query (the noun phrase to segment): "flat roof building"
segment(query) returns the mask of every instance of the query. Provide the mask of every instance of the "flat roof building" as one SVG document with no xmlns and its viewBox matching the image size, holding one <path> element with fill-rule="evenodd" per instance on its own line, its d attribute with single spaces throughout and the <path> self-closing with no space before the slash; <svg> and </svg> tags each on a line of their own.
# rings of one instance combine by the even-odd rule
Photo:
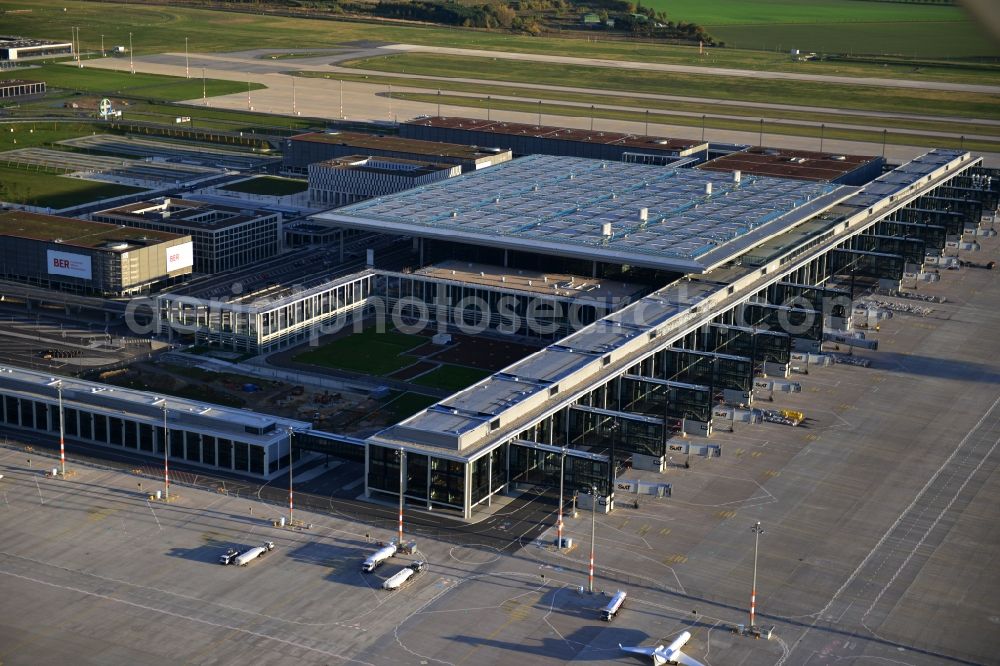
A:
<svg viewBox="0 0 1000 666">
<path fill-rule="evenodd" d="M 17 211 L 0 212 L 0 274 L 9 279 L 61 290 L 112 297 L 147 292 L 156 287 L 164 286 L 190 274 L 192 269 L 192 238 L 188 235 L 151 230 L 146 231 L 77 219 Z"/>
<path fill-rule="evenodd" d="M 400 136 L 414 139 L 494 146 L 511 150 L 516 155 L 539 154 L 657 164 L 668 164 L 679 158 L 703 155 L 709 146 L 703 141 L 528 124 L 457 117 L 431 117 L 413 119 L 400 124 Z"/>
<path fill-rule="evenodd" d="M 720 172 L 740 171 L 744 174 L 834 183 L 848 185 L 863 185 L 881 175 L 885 162 L 884 157 L 852 155 L 774 148 L 751 147 L 746 149 L 729 153 L 698 166 L 702 170 Z"/>
<path fill-rule="evenodd" d="M 374 135 L 352 132 L 329 131 L 308 133 L 290 137 L 285 143 L 283 169 L 295 173 L 305 173 L 308 165 L 336 158 L 359 155 L 395 158 L 457 165 L 461 166 L 463 172 L 473 171 L 508 161 L 512 158 L 510 151 L 478 148 L 474 146 L 409 139 L 392 136 Z"/>
<path fill-rule="evenodd" d="M 594 270 L 569 270 L 565 272 L 602 277 L 597 265 L 634 266 L 684 273 L 701 273 L 736 256 L 746 248 L 784 230 L 850 194 L 849 189 L 829 184 L 750 176 L 740 178 L 690 169 L 677 169 L 609 161 L 535 155 L 522 158 L 487 171 L 468 174 L 420 188 L 318 214 L 313 217 L 364 230 L 413 236 L 422 240 L 499 248 L 506 259 L 487 262 L 510 266 L 510 252 L 565 258 L 593 262 Z M 549 260 L 549 270 L 563 270 Z"/>
<path fill-rule="evenodd" d="M 162 198 L 137 202 L 93 213 L 90 217 L 96 221 L 112 223 L 136 228 L 188 234 L 194 241 L 194 271 L 200 273 L 215 273 L 241 268 L 276 255 L 282 247 L 282 216 L 280 212 L 263 211 L 189 200 Z"/>
<path fill-rule="evenodd" d="M 0 365 L 0 421 L 4 427 L 59 434 L 59 392 L 61 388 L 65 434 L 69 438 L 163 461 L 166 438 L 163 427 L 165 415 L 169 434 L 169 459 L 200 467 L 234 472 L 267 480 L 288 469 L 289 430 L 306 430 L 310 423 L 166 395 L 123 388 Z"/>
<path fill-rule="evenodd" d="M 462 170 L 460 165 L 395 158 L 353 155 L 308 165 L 310 202 L 337 207 L 379 196 L 386 195 L 460 175 Z"/>
<path fill-rule="evenodd" d="M 0 61 L 12 61 L 53 56 L 73 55 L 73 47 L 72 43 L 35 39 L 28 39 L 17 36 L 0 36 Z"/>
<path fill-rule="evenodd" d="M 41 81 L 32 81 L 16 79 L 7 79 L 5 80 L 0 80 L 0 100 L 27 99 L 39 97 L 45 94 L 46 90 L 46 83 Z"/>
</svg>

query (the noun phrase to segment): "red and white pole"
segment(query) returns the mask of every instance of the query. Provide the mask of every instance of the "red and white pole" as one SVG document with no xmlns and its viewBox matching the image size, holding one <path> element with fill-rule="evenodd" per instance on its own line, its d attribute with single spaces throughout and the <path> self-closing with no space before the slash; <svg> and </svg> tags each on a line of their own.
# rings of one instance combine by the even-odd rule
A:
<svg viewBox="0 0 1000 666">
<path fill-rule="evenodd" d="M 749 627 L 752 628 L 754 627 L 755 617 L 755 601 L 756 591 L 754 587 L 752 590 L 750 610 L 749 623 Z"/>
<path fill-rule="evenodd" d="M 167 423 L 167 402 L 165 397 L 163 400 L 163 437 L 164 459 L 164 499 L 169 500 L 169 466 L 168 464 L 170 441 L 169 431 Z"/>
<path fill-rule="evenodd" d="M 60 451 L 61 473 L 64 479 L 66 475 L 65 460 L 64 424 L 64 414 L 62 396 L 62 380 L 57 383 L 59 403 L 59 418 L 60 440 Z"/>
<path fill-rule="evenodd" d="M 402 548 L 403 542 L 403 517 L 404 495 L 404 462 L 405 450 L 401 448 L 399 456 L 400 475 L 399 482 L 399 502 L 398 525 L 398 536 L 397 547 Z"/>
</svg>

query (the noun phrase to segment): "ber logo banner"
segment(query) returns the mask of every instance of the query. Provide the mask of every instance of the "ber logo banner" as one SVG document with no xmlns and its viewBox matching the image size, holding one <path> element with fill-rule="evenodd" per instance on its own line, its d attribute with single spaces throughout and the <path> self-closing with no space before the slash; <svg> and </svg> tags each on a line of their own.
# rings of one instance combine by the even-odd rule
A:
<svg viewBox="0 0 1000 666">
<path fill-rule="evenodd" d="M 90 256 L 63 252 L 52 250 L 47 250 L 47 274 L 69 276 L 88 280 L 92 279 L 91 260 Z"/>
<path fill-rule="evenodd" d="M 193 265 L 193 242 L 188 242 L 183 244 L 166 248 L 167 273 L 184 268 L 189 267 Z"/>
</svg>

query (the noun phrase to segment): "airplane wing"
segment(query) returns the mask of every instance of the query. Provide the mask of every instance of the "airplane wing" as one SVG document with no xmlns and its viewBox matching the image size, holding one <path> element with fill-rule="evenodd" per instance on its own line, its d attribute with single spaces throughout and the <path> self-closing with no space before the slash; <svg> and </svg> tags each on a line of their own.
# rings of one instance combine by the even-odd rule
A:
<svg viewBox="0 0 1000 666">
<path fill-rule="evenodd" d="M 642 655 L 647 656 L 653 656 L 658 648 L 656 647 L 629 647 L 619 644 L 619 648 L 623 651 Z"/>
<path fill-rule="evenodd" d="M 680 651 L 676 651 L 673 656 L 673 662 L 682 666 L 704 666 L 702 663 Z"/>
</svg>

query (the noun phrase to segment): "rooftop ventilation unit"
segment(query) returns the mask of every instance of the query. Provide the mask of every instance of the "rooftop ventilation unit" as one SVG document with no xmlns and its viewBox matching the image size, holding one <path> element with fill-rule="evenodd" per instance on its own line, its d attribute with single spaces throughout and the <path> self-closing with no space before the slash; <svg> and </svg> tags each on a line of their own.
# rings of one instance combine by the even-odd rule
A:
<svg viewBox="0 0 1000 666">
<path fill-rule="evenodd" d="M 644 207 L 639 210 L 639 219 L 642 221 L 648 221 L 649 217 L 649 212 L 648 208 Z"/>
<path fill-rule="evenodd" d="M 602 223 L 602 236 L 609 239 L 612 235 L 612 225 L 610 222 Z"/>
<path fill-rule="evenodd" d="M 712 194 L 712 184 L 711 182 L 707 182 L 706 184 L 705 182 L 705 195 L 707 196 L 711 196 Z"/>
<path fill-rule="evenodd" d="M 741 181 L 741 171 L 736 169 L 733 173 L 733 182 L 736 183 L 740 183 Z"/>
</svg>

